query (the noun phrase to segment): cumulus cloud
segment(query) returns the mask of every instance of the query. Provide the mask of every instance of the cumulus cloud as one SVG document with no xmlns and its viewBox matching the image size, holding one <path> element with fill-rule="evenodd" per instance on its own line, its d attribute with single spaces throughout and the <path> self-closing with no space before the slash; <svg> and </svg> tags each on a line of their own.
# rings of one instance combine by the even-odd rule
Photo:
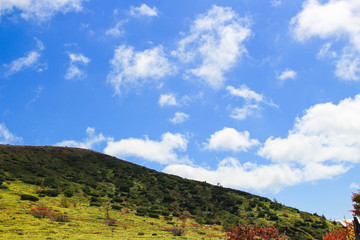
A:
<svg viewBox="0 0 360 240">
<path fill-rule="evenodd" d="M 242 120 L 252 115 L 257 114 L 259 113 L 261 109 L 260 105 L 263 104 L 269 105 L 275 107 L 279 107 L 271 101 L 269 101 L 261 94 L 257 93 L 254 91 L 250 89 L 244 84 L 237 89 L 232 86 L 228 86 L 227 89 L 228 92 L 231 96 L 238 97 L 242 98 L 245 102 L 245 104 L 241 107 L 230 108 L 232 113 L 231 113 L 230 117 L 240 120 Z"/>
<path fill-rule="evenodd" d="M 158 102 L 161 107 L 168 106 L 176 106 L 177 104 L 176 97 L 175 95 L 171 93 L 166 93 L 168 94 L 161 94 Z"/>
<path fill-rule="evenodd" d="M 293 169 L 288 166 L 272 165 L 258 165 L 248 162 L 242 164 L 237 159 L 229 157 L 221 161 L 215 170 L 211 170 L 198 166 L 193 166 L 182 164 L 173 164 L 166 167 L 163 172 L 171 174 L 179 175 L 185 178 L 198 180 L 199 181 L 206 181 L 214 185 L 219 183 L 223 186 L 228 187 L 245 190 L 246 189 L 254 189 L 258 191 L 270 191 L 277 192 L 283 188 L 283 187 L 295 185 L 301 181 L 301 171 L 298 169 Z"/>
<path fill-rule="evenodd" d="M 248 131 L 240 132 L 233 128 L 229 128 L 225 127 L 225 128 L 212 134 L 210 138 L 206 144 L 205 142 L 205 148 L 210 150 L 221 151 L 232 151 L 234 152 L 245 151 L 245 152 L 250 148 L 259 144 L 259 141 L 255 139 L 250 139 L 250 134 Z"/>
<path fill-rule="evenodd" d="M 257 164 L 250 162 L 241 163 L 237 158 L 224 158 L 215 169 L 208 169 L 198 166 L 186 164 L 171 164 L 165 168 L 163 172 L 179 175 L 183 177 L 209 182 L 213 184 L 220 183 L 224 186 L 243 189 L 254 189 L 258 191 L 271 191 L 276 192 L 288 186 L 325 179 L 329 179 L 345 173 L 355 164 L 360 163 L 360 94 L 352 98 L 344 99 L 337 104 L 327 103 L 314 105 L 306 111 L 302 117 L 296 119 L 294 127 L 285 138 L 268 138 L 256 154 L 271 161 L 267 164 Z M 237 149 L 235 144 L 236 140 L 230 141 L 228 136 L 219 143 L 225 142 L 222 148 Z M 211 144 L 211 139 L 215 139 L 216 133 L 210 139 L 207 147 Z M 233 131 L 232 136 L 238 136 L 237 132 Z M 358 187 L 355 183 L 349 187 Z"/>
<path fill-rule="evenodd" d="M 137 138 L 133 138 L 123 139 L 119 141 L 112 141 L 108 142 L 106 148 L 104 149 L 104 153 L 115 156 L 120 157 L 125 157 L 132 156 L 142 158 L 146 160 L 156 162 L 162 164 L 168 164 L 175 163 L 188 162 L 187 157 L 178 157 L 177 151 L 186 151 L 188 142 L 187 138 L 183 135 L 178 133 L 174 134 L 167 132 L 161 136 L 161 140 L 157 141 L 152 140 L 147 137 L 141 139 Z"/>
<path fill-rule="evenodd" d="M 218 88 L 222 86 L 225 81 L 225 73 L 229 71 L 243 54 L 247 52 L 243 42 L 249 37 L 251 32 L 249 26 L 249 22 L 247 18 L 241 18 L 229 7 L 225 7 L 213 6 L 208 12 L 197 17 L 194 22 L 190 27 L 190 31 L 184 38 L 179 41 L 177 50 L 173 51 L 173 55 L 178 57 L 185 63 L 189 64 L 190 70 L 185 74 L 194 76 L 214 88 Z"/>
<path fill-rule="evenodd" d="M 344 80 L 355 81 L 359 81 L 359 65 L 360 59 L 358 56 L 360 52 L 360 15 L 358 14 L 360 10 L 360 2 L 355 0 L 331 0 L 326 3 L 319 2 L 318 0 L 308 0 L 304 2 L 302 11 L 295 16 L 291 21 L 291 28 L 295 39 L 303 42 L 313 37 L 318 37 L 324 39 L 332 38 L 336 41 L 339 37 L 343 37 L 349 41 L 344 48 L 343 53 L 338 56 L 335 75 Z"/>
<path fill-rule="evenodd" d="M 131 6 L 130 11 L 130 15 L 136 17 L 144 16 L 153 17 L 158 16 L 158 9 L 155 7 L 152 8 L 145 4 L 141 4 L 139 7 L 135 7 Z"/>
<path fill-rule="evenodd" d="M 190 116 L 188 114 L 181 112 L 176 112 L 173 118 L 172 118 L 168 120 L 174 124 L 179 124 L 184 122 L 189 119 Z"/>
<path fill-rule="evenodd" d="M 296 73 L 295 71 L 290 69 L 288 69 L 284 70 L 280 75 L 279 74 L 277 78 L 282 82 L 284 82 L 289 79 L 295 79 L 297 75 L 297 71 Z"/>
<path fill-rule="evenodd" d="M 41 54 L 44 49 L 44 47 L 41 41 L 37 40 L 37 48 L 34 50 L 29 52 L 23 57 L 21 57 L 12 61 L 12 62 L 8 64 L 4 64 L 6 71 L 5 75 L 8 76 L 12 75 L 16 73 L 24 70 L 30 68 L 34 69 L 39 72 L 41 72 L 46 68 L 46 64 L 40 64 L 39 62 L 41 55 Z"/>
<path fill-rule="evenodd" d="M 90 61 L 91 60 L 80 53 L 79 54 L 73 53 L 68 53 L 69 59 L 70 61 L 69 66 L 65 75 L 65 79 L 70 80 L 77 80 L 85 78 L 87 74 L 86 73 L 81 67 L 82 66 L 87 66 Z"/>
<path fill-rule="evenodd" d="M 354 99 L 348 98 L 342 101 L 337 105 L 332 103 L 318 104 L 308 109 L 303 117 L 296 119 L 294 127 L 286 138 L 277 138 L 271 137 L 267 139 L 264 145 L 259 151 L 259 155 L 277 162 L 295 162 L 304 165 L 311 163 L 328 164 L 332 164 L 355 163 L 360 162 L 360 124 L 360 95 L 357 95 Z"/>
<path fill-rule="evenodd" d="M 95 128 L 88 127 L 86 130 L 87 139 L 86 137 L 83 141 L 69 140 L 65 140 L 61 142 L 56 143 L 55 145 L 58 146 L 64 146 L 71 147 L 88 149 L 92 149 L 96 146 L 102 143 L 109 142 L 113 141 L 113 138 L 109 137 L 105 137 L 102 133 L 96 134 L 95 132 Z"/>
<path fill-rule="evenodd" d="M 129 46 L 121 45 L 114 51 L 114 57 L 110 61 L 111 67 L 111 71 L 108 75 L 108 80 L 114 88 L 116 94 L 121 94 L 122 88 L 137 87 L 142 85 L 150 81 L 155 81 L 173 73 L 174 69 L 171 65 L 166 57 L 161 45 L 153 48 L 138 52 L 134 51 L 133 47 Z"/>
<path fill-rule="evenodd" d="M 82 3 L 87 0 L 2 0 L 0 3 L 0 17 L 4 15 L 11 14 L 19 11 L 21 17 L 27 20 L 45 21 L 49 19 L 59 12 L 65 13 L 70 12 L 78 12 L 82 10 Z"/>
<path fill-rule="evenodd" d="M 0 144 L 15 144 L 23 142 L 21 137 L 18 137 L 9 131 L 9 130 L 4 123 L 0 123 Z"/>
</svg>

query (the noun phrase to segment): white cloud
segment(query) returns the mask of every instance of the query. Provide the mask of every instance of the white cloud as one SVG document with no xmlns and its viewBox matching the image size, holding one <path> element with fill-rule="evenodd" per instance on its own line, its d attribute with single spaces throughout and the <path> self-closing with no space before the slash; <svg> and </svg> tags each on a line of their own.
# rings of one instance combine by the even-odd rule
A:
<svg viewBox="0 0 360 240">
<path fill-rule="evenodd" d="M 224 74 L 230 70 L 241 56 L 247 52 L 243 44 L 244 41 L 249 37 L 251 32 L 248 26 L 250 22 L 245 18 L 240 18 L 230 7 L 223 7 L 213 6 L 207 13 L 197 17 L 190 29 L 190 33 L 180 40 L 177 51 L 173 51 L 173 55 L 178 56 L 184 63 L 193 64 L 187 74 L 195 76 L 207 84 L 214 88 L 220 88 L 226 80 Z"/>
<path fill-rule="evenodd" d="M 321 59 L 326 57 L 331 58 L 335 58 L 337 57 L 337 53 L 335 51 L 331 51 L 330 49 L 332 45 L 333 44 L 329 42 L 327 43 L 326 43 L 322 46 L 317 55 L 317 59 Z"/>
<path fill-rule="evenodd" d="M 263 104 L 269 105 L 277 108 L 278 106 L 271 101 L 269 101 L 261 94 L 257 93 L 254 91 L 250 89 L 244 84 L 237 89 L 232 86 L 227 86 L 227 90 L 231 96 L 240 97 L 244 99 L 245 100 L 245 104 L 241 107 L 230 108 L 232 113 L 231 113 L 230 117 L 240 120 L 242 120 L 250 116 L 255 114 L 259 114 L 259 113 L 261 109 L 260 105 Z"/>
<path fill-rule="evenodd" d="M 289 79 L 295 79 L 297 75 L 297 71 L 296 73 L 295 71 L 290 69 L 287 69 L 283 71 L 277 78 L 282 82 L 284 82 Z"/>
<path fill-rule="evenodd" d="M 230 116 L 231 117 L 235 119 L 242 120 L 246 119 L 249 116 L 251 116 L 255 114 L 258 114 L 260 110 L 260 108 L 258 105 L 254 104 L 246 104 L 242 107 L 236 107 L 232 109 L 232 112 Z"/>
<path fill-rule="evenodd" d="M 113 141 L 113 138 L 109 137 L 106 137 L 101 133 L 97 135 L 95 132 L 95 128 L 88 127 L 86 130 L 86 132 L 87 138 L 86 138 L 82 141 L 69 140 L 65 140 L 61 142 L 54 144 L 57 146 L 61 146 L 74 147 L 78 148 L 91 149 L 100 144 L 100 143 L 111 142 Z"/>
<path fill-rule="evenodd" d="M 354 0 L 331 0 L 326 3 L 322 3 L 316 0 L 307 0 L 303 5 L 302 11 L 295 16 L 291 21 L 291 27 L 295 39 L 299 41 L 304 41 L 313 37 L 318 37 L 324 39 L 332 38 L 336 40 L 342 37 L 348 40 L 348 44 L 344 48 L 342 55 L 338 56 L 335 75 L 344 80 L 353 81 L 360 81 L 359 62 L 360 60 L 358 56 L 360 52 L 360 15 L 358 14 L 360 10 L 360 1 Z"/>
<path fill-rule="evenodd" d="M 225 128 L 219 131 L 218 131 L 211 135 L 210 139 L 208 139 L 208 143 L 205 144 L 205 148 L 210 150 L 221 151 L 232 151 L 234 152 L 245 151 L 245 152 L 250 148 L 259 144 L 259 141 L 255 139 L 250 139 L 250 135 L 248 131 L 240 132 L 232 128 L 229 128 L 225 127 Z"/>
<path fill-rule="evenodd" d="M 201 181 L 206 181 L 214 185 L 219 183 L 223 186 L 238 189 L 253 189 L 262 192 L 269 192 L 269 191 L 277 193 L 285 187 L 292 186 L 305 182 L 314 181 L 322 179 L 327 179 L 345 172 L 349 170 L 341 165 L 335 165 L 329 166 L 318 164 L 308 165 L 305 167 L 295 167 L 289 164 L 278 164 L 260 165 L 249 162 L 242 164 L 236 159 L 229 157 L 220 162 L 216 169 L 212 170 L 197 166 L 182 164 L 173 164 L 166 166 L 163 172 L 181 176 L 185 178 Z"/>
<path fill-rule="evenodd" d="M 35 93 L 35 96 L 27 103 L 26 107 L 29 108 L 31 104 L 32 104 L 38 100 L 40 96 L 40 95 L 44 89 L 42 86 L 38 86 L 33 92 Z"/>
<path fill-rule="evenodd" d="M 198 166 L 183 164 L 173 164 L 166 167 L 164 172 L 202 181 L 206 181 L 214 184 L 219 183 L 223 186 L 244 189 L 254 189 L 258 191 L 271 191 L 276 192 L 288 186 L 325 179 L 330 179 L 346 172 L 355 164 L 360 162 L 360 94 L 353 98 L 347 98 L 336 105 L 332 103 L 318 104 L 308 109 L 302 117 L 296 119 L 295 125 L 286 138 L 278 138 L 270 137 L 258 151 L 258 155 L 270 160 L 269 164 L 257 164 L 250 162 L 241 163 L 237 159 L 227 158 L 220 162 L 216 169 L 208 169 Z M 237 149 L 230 144 L 236 141 L 227 140 L 231 137 L 225 137 L 224 147 Z M 358 184 L 351 184 L 350 187 L 358 188 Z"/>
<path fill-rule="evenodd" d="M 181 112 L 176 112 L 173 118 L 172 118 L 168 120 L 174 124 L 178 124 L 182 123 L 187 120 L 188 120 L 190 116 L 188 114 Z"/>
<path fill-rule="evenodd" d="M 174 94 L 170 93 L 166 94 L 161 94 L 160 99 L 159 97 L 159 102 L 158 102 L 161 107 L 168 106 L 175 106 L 177 105 L 176 96 Z"/>
<path fill-rule="evenodd" d="M 22 138 L 16 136 L 9 131 L 4 123 L 0 123 L 0 144 L 13 144 L 20 143 L 22 142 Z"/>
<path fill-rule="evenodd" d="M 141 4 L 139 7 L 135 7 L 131 6 L 130 11 L 130 15 L 136 17 L 144 16 L 153 17 L 158 16 L 158 11 L 156 7 L 151 8 L 145 4 Z"/>
<path fill-rule="evenodd" d="M 201 181 L 206 181 L 213 184 L 219 183 L 223 186 L 239 189 L 254 189 L 257 191 L 271 191 L 276 193 L 285 187 L 295 185 L 305 181 L 312 181 L 325 178 L 328 175 L 316 175 L 316 171 L 310 172 L 316 169 L 306 169 L 294 168 L 286 164 L 282 165 L 277 164 L 263 165 L 259 165 L 248 162 L 242 164 L 236 159 L 230 157 L 221 161 L 215 170 L 211 170 L 196 166 L 191 166 L 183 164 L 175 164 L 167 166 L 163 171 L 163 172 Z M 345 170 L 337 167 L 328 167 L 325 169 L 319 167 L 318 171 L 325 172 L 329 175 L 342 173 Z"/>
<path fill-rule="evenodd" d="M 116 94 L 120 94 L 123 87 L 135 87 L 140 86 L 151 80 L 158 80 L 173 73 L 174 69 L 170 64 L 164 53 L 162 45 L 140 52 L 134 52 L 134 47 L 122 45 L 115 49 L 114 56 L 110 61 L 112 70 L 108 75 L 108 81 L 112 84 L 115 89 Z"/>
<path fill-rule="evenodd" d="M 13 13 L 18 11 L 20 12 L 20 16 L 26 20 L 31 20 L 44 21 L 48 20 L 52 17 L 59 12 L 65 13 L 70 12 L 78 12 L 82 10 L 82 2 L 87 0 L 2 0 L 0 3 L 0 16 Z"/>
<path fill-rule="evenodd" d="M 337 62 L 336 67 L 335 75 L 340 78 L 346 81 L 359 81 L 360 79 L 360 59 L 359 54 L 360 52 L 355 51 L 348 47 L 349 48 L 344 48 L 343 53 Z"/>
<path fill-rule="evenodd" d="M 276 138 L 272 137 L 267 139 L 263 147 L 259 151 L 259 155 L 277 162 L 293 162 L 305 165 L 312 163 L 317 163 L 326 165 L 331 164 L 355 163 L 360 162 L 360 94 L 353 99 L 349 98 L 342 101 L 337 105 L 332 103 L 318 104 L 308 109 L 303 117 L 297 118 L 293 129 L 286 138 Z"/>
<path fill-rule="evenodd" d="M 250 90 L 244 83 L 243 85 L 241 85 L 239 89 L 237 89 L 232 86 L 228 86 L 227 89 L 228 91 L 232 96 L 236 96 L 244 98 L 246 101 L 250 101 L 253 100 L 257 102 L 261 102 L 264 99 L 262 94 L 259 94 L 254 91 Z"/>
<path fill-rule="evenodd" d="M 124 34 L 123 25 L 126 21 L 119 21 L 119 23 L 118 21 L 114 27 L 107 30 L 105 34 L 113 37 L 118 37 L 123 35 Z"/>
<path fill-rule="evenodd" d="M 45 49 L 42 42 L 36 39 L 35 39 L 37 42 L 37 46 L 36 50 L 31 51 L 24 56 L 14 60 L 10 63 L 8 64 L 4 64 L 6 71 L 5 75 L 8 76 L 24 70 L 28 68 L 32 68 L 39 72 L 42 72 L 45 68 L 46 70 L 46 64 L 41 64 L 40 65 L 39 60 L 41 56 L 41 52 Z"/>
<path fill-rule="evenodd" d="M 65 75 L 65 79 L 71 80 L 72 79 L 81 79 L 85 78 L 87 74 L 86 73 L 80 66 L 87 66 L 90 61 L 90 59 L 81 54 L 72 53 L 68 53 L 69 59 L 70 59 L 70 63 L 66 73 Z"/>
<path fill-rule="evenodd" d="M 134 156 L 142 158 L 146 160 L 156 162 L 162 164 L 167 164 L 183 162 L 188 162 L 187 157 L 179 157 L 176 151 L 184 151 L 187 149 L 187 145 L 188 141 L 184 135 L 178 134 L 174 134 L 167 132 L 161 136 L 161 141 L 156 141 L 152 140 L 147 137 L 143 139 L 134 138 L 124 139 L 115 142 L 111 141 L 107 143 L 107 147 L 104 149 L 104 153 L 115 156 L 120 157 Z"/>
</svg>

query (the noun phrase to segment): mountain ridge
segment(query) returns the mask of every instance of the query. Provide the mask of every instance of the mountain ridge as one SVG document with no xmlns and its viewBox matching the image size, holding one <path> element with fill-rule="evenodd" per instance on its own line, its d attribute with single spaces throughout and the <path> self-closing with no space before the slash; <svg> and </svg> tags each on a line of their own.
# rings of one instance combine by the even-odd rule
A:
<svg viewBox="0 0 360 240">
<path fill-rule="evenodd" d="M 288 207 L 264 197 L 233 189 L 214 185 L 204 182 L 186 179 L 173 175 L 160 172 L 101 153 L 91 150 L 69 147 L 0 145 L 0 181 L 19 181 L 37 186 L 48 190 L 38 192 L 39 197 L 44 197 L 50 189 L 70 197 L 75 194 L 83 195 L 90 205 L 100 207 L 105 200 L 112 204 L 122 208 L 126 207 L 136 209 L 137 216 L 150 217 L 177 217 L 186 215 L 198 223 L 208 225 L 220 225 L 226 229 L 234 227 L 238 224 L 256 224 L 260 226 L 273 225 L 292 239 L 319 239 L 334 227 L 332 223 L 326 220 L 324 216 L 319 216 L 300 211 L 296 208 Z"/>
</svg>

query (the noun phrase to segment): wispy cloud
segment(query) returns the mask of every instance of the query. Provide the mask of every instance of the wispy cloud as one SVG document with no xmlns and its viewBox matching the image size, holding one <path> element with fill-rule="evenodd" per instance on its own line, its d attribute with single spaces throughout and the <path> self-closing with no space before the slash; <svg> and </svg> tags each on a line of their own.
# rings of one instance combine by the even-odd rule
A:
<svg viewBox="0 0 360 240">
<path fill-rule="evenodd" d="M 158 16 L 158 9 L 155 7 L 152 8 L 145 4 L 142 4 L 138 7 L 131 6 L 130 9 L 130 15 L 135 17 L 139 17 L 143 16 L 152 17 Z"/>
<path fill-rule="evenodd" d="M 40 95 L 44 89 L 42 86 L 38 86 L 33 92 L 35 93 L 35 96 L 27 103 L 26 108 L 29 108 L 31 104 L 32 104 L 38 100 L 40 96 Z"/>
<path fill-rule="evenodd" d="M 161 107 L 168 106 L 177 106 L 178 104 L 176 98 L 176 96 L 175 95 L 171 93 L 166 93 L 168 94 L 161 94 L 158 102 Z"/>
<path fill-rule="evenodd" d="M 176 112 L 173 118 L 172 118 L 168 120 L 174 124 L 179 124 L 184 122 L 189 119 L 190 116 L 188 116 L 190 115 L 182 112 Z"/>
<path fill-rule="evenodd" d="M 262 109 L 261 105 L 267 105 L 278 108 L 278 106 L 271 101 L 267 100 L 262 94 L 257 93 L 254 91 L 250 89 L 244 84 L 237 88 L 232 87 L 234 86 L 229 86 L 226 88 L 230 96 L 238 97 L 244 100 L 245 102 L 243 106 L 241 107 L 230 107 L 232 113 L 231 113 L 230 117 L 240 120 L 246 119 L 247 117 L 255 114 L 259 114 L 261 109 Z"/>
<path fill-rule="evenodd" d="M 12 62 L 8 64 L 4 64 L 5 72 L 5 76 L 9 77 L 10 76 L 18 72 L 22 71 L 26 69 L 31 68 L 39 72 L 42 72 L 47 67 L 46 64 L 40 64 L 39 61 L 43 50 L 45 49 L 42 42 L 36 39 L 35 39 L 37 42 L 37 46 L 35 50 L 29 52 L 23 57 L 21 57 L 12 61 Z"/>
<path fill-rule="evenodd" d="M 95 128 L 87 127 L 86 132 L 87 138 L 83 139 L 82 141 L 70 140 L 65 140 L 61 142 L 56 143 L 55 145 L 58 146 L 63 146 L 81 148 L 88 149 L 92 149 L 98 145 L 102 143 L 110 142 L 114 139 L 110 137 L 105 137 L 102 133 L 96 134 L 95 132 Z"/>
<path fill-rule="evenodd" d="M 105 34 L 109 36 L 115 37 L 119 37 L 123 35 L 124 33 L 123 25 L 128 21 L 124 20 L 121 20 L 123 21 L 118 21 L 115 26 L 107 30 Z"/>
<path fill-rule="evenodd" d="M 287 80 L 290 79 L 294 80 L 297 76 L 297 72 L 293 71 L 295 70 L 289 69 L 287 69 L 285 70 L 278 75 L 277 78 L 281 81 L 279 82 L 283 83 Z"/>
<path fill-rule="evenodd" d="M 0 123 L 0 144 L 17 144 L 22 142 L 22 138 L 15 135 L 9 131 L 9 130 L 4 123 Z"/>
<path fill-rule="evenodd" d="M 87 66 L 90 61 L 91 60 L 80 53 L 68 53 L 69 59 L 70 61 L 69 66 L 65 75 L 65 79 L 70 80 L 77 80 L 86 78 L 87 75 L 84 69 L 82 69 L 83 66 Z"/>
<path fill-rule="evenodd" d="M 52 17 L 59 12 L 65 13 L 70 12 L 78 12 L 82 10 L 82 3 L 88 0 L 6 0 L 1 2 L 0 7 L 0 17 L 6 15 L 10 15 L 10 14 L 19 12 L 21 17 L 27 20 L 33 20 L 42 22 L 48 20 Z"/>
</svg>

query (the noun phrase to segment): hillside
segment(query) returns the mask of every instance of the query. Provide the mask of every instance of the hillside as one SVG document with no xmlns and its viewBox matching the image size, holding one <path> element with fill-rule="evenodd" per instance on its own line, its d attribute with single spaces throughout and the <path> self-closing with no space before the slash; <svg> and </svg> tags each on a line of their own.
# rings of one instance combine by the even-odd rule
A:
<svg viewBox="0 0 360 240">
<path fill-rule="evenodd" d="M 192 239 L 223 239 L 225 229 L 241 224 L 256 224 L 260 226 L 273 225 L 292 239 L 320 239 L 328 231 L 336 226 L 323 217 L 300 211 L 265 198 L 244 192 L 212 185 L 202 182 L 183 179 L 179 177 L 162 173 L 109 156 L 89 150 L 61 147 L 40 147 L 0 145 L 0 182 L 3 182 L 0 189 L 0 209 L 2 213 L 0 221 L 0 232 L 14 239 L 30 239 L 31 231 L 35 231 L 34 222 L 41 226 L 41 221 L 28 214 L 33 208 L 46 207 L 62 216 L 66 213 L 66 220 L 72 221 L 65 226 L 59 224 L 51 237 L 62 236 L 60 232 L 86 232 L 90 233 L 104 232 L 93 230 L 101 224 L 100 228 L 109 227 L 107 239 L 122 236 L 124 229 L 124 224 L 130 228 L 133 235 L 127 239 L 138 238 L 146 239 L 170 238 L 169 227 L 176 227 L 187 222 L 187 234 L 184 239 Z M 39 198 L 39 201 L 20 200 L 22 193 Z M 78 239 L 90 239 L 86 236 L 78 236 Z M 143 231 L 148 231 L 149 235 L 143 237 Z M 15 225 L 20 224 L 17 231 Z M 50 225 L 50 219 L 45 219 Z M 75 229 L 70 229 L 73 224 Z M 132 222 L 126 225 L 126 221 Z M 155 232 L 160 229 L 164 231 Z"/>
</svg>

